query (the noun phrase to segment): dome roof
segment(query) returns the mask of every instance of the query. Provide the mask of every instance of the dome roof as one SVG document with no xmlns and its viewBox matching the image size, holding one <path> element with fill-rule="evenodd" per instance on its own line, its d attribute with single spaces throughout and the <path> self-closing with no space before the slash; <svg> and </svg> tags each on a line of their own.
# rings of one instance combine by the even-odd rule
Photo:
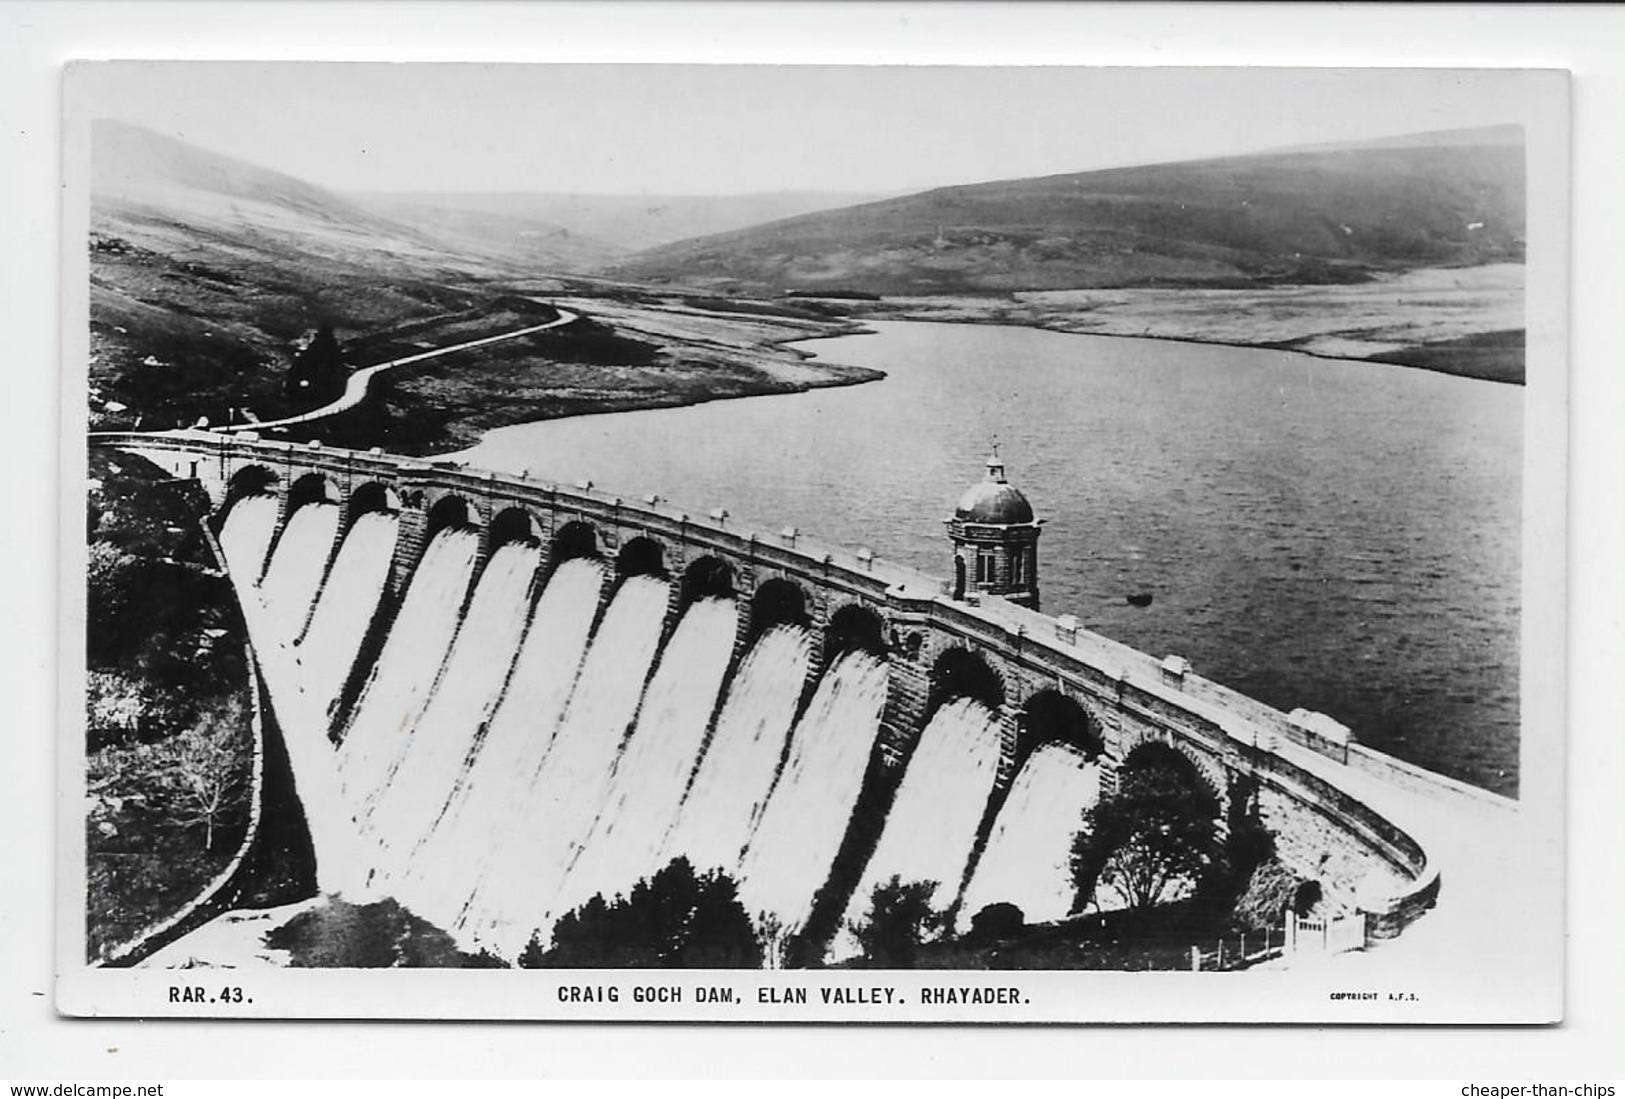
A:
<svg viewBox="0 0 1625 1099">
<path fill-rule="evenodd" d="M 1001 525 L 1025 524 L 1034 522 L 1034 512 L 1025 495 L 1007 482 L 1002 461 L 995 452 L 987 461 L 987 477 L 972 486 L 962 495 L 955 509 L 955 518 L 967 522 Z"/>
</svg>

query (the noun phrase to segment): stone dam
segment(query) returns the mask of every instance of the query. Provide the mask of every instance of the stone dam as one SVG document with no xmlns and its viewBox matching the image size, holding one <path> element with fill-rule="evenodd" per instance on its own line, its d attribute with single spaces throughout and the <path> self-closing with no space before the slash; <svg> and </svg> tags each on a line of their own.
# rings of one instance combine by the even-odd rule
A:
<svg viewBox="0 0 1625 1099">
<path fill-rule="evenodd" d="M 934 902 L 962 927 L 986 903 L 1012 901 L 1033 921 L 1064 918 L 1074 904 L 1066 861 L 1079 814 L 1141 762 L 1164 756 L 1220 797 L 1247 790 L 1292 870 L 1321 884 L 1327 910 L 1362 921 L 1365 946 L 1396 937 L 1435 904 L 1449 877 L 1414 821 L 1390 806 L 1466 805 L 1501 813 L 1512 803 L 1366 748 L 1329 716 L 1281 712 L 1202 678 L 1179 657 L 1154 658 L 1037 609 L 1037 520 L 1012 514 L 1004 545 L 964 507 L 951 528 L 956 576 L 944 581 L 857 550 L 822 545 L 792 528 L 769 534 L 739 529 L 724 511 L 694 515 L 663 501 L 468 469 L 459 464 L 197 431 L 93 437 L 204 485 L 216 509 L 210 524 L 240 600 L 259 677 L 260 727 L 280 738 L 309 832 L 320 890 L 354 900 L 392 897 L 468 945 L 511 958 L 591 895 L 621 893 L 677 856 L 736 877 L 745 906 L 782 929 L 828 940 L 890 876 L 937 883 Z M 995 460 L 983 497 L 1008 495 Z M 155 932 L 154 945 L 185 930 L 183 918 Z M 230 884 L 198 910 L 229 906 Z"/>
</svg>

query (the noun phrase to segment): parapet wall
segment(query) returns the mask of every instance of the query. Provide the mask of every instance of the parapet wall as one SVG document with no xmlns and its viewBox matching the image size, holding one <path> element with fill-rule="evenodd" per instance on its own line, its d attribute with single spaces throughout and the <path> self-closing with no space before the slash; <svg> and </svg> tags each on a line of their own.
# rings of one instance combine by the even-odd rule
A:
<svg viewBox="0 0 1625 1099">
<path fill-rule="evenodd" d="M 1341 727 L 1319 715 L 1287 714 L 1197 676 L 1178 657 L 1162 661 L 1080 627 L 1072 618 L 1057 619 L 996 599 L 955 601 L 948 582 L 877 558 L 872 552 L 823 545 L 789 528 L 771 536 L 739 529 L 725 512 L 694 515 L 653 497 L 633 501 L 582 485 L 570 486 L 389 455 L 189 431 L 151 435 L 120 433 L 93 437 L 93 444 L 134 451 L 181 477 L 196 477 L 221 507 L 247 482 L 280 495 L 286 512 L 296 484 L 353 508 L 368 485 L 385 485 L 403 516 L 397 571 L 405 577 L 430 534 L 430 518 L 449 497 L 465 521 L 483 530 L 488 554 L 497 517 L 518 508 L 544 545 L 553 545 L 573 523 L 589 531 L 599 552 L 611 557 L 637 538 L 656 542 L 672 575 L 704 557 L 724 561 L 743 600 L 772 579 L 800 588 L 817 647 L 838 615 L 853 607 L 875 622 L 892 671 L 879 762 L 894 771 L 905 763 L 927 718 L 944 654 L 967 654 L 997 676 L 1007 783 L 1014 769 L 1022 719 L 1029 701 L 1041 693 L 1060 695 L 1084 709 L 1100 735 L 1105 788 L 1114 789 L 1116 771 L 1134 748 L 1154 740 L 1183 751 L 1222 798 L 1238 776 L 1256 780 L 1261 812 L 1277 834 L 1281 856 L 1298 871 L 1321 881 L 1334 904 L 1366 914 L 1369 941 L 1392 936 L 1432 905 L 1441 882 L 1428 854 L 1401 823 L 1386 818 L 1358 794 L 1374 780 L 1444 798 L 1499 799 L 1350 742 Z"/>
</svg>

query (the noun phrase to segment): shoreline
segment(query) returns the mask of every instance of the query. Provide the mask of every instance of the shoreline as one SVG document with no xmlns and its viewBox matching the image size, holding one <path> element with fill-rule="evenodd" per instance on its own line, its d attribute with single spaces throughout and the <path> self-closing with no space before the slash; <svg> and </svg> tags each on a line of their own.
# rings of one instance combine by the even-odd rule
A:
<svg viewBox="0 0 1625 1099">
<path fill-rule="evenodd" d="M 921 323 L 1023 328 L 1065 335 L 1107 339 L 1148 340 L 1204 346 L 1280 352 L 1307 356 L 1327 362 L 1396 367 L 1497 384 L 1523 386 L 1524 381 L 1444 369 L 1440 366 L 1400 361 L 1395 358 L 1369 357 L 1363 358 L 1329 355 L 1288 345 L 1290 341 L 1249 343 L 1231 340 L 1205 339 L 1190 335 L 1134 334 L 1118 332 L 1080 331 L 1040 319 L 1024 320 L 1011 319 L 981 320 L 963 317 L 933 317 L 904 313 L 893 316 L 872 316 L 867 319 L 877 322 Z M 1394 356 L 1428 348 L 1430 344 L 1414 344 L 1400 351 L 1382 354 Z M 1483 332 L 1484 336 L 1500 335 L 1514 330 Z M 856 331 L 850 335 L 869 334 Z M 1524 330 L 1516 330 L 1520 336 Z M 810 337 L 816 339 L 834 337 Z"/>
</svg>

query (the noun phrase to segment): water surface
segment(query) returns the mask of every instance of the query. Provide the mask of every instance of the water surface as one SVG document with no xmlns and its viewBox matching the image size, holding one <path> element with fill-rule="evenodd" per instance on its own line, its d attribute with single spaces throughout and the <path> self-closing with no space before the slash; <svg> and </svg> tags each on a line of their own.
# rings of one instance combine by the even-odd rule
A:
<svg viewBox="0 0 1625 1099">
<path fill-rule="evenodd" d="M 1011 327 L 892 322 L 875 324 L 876 333 L 805 344 L 825 359 L 888 371 L 886 380 L 854 387 L 528 424 L 497 430 L 459 457 L 479 466 L 595 485 L 633 497 L 655 493 L 700 512 L 725 506 L 735 522 L 774 532 L 786 525 L 947 576 L 952 562 L 942 522 L 997 438 L 1009 473 L 1046 521 L 1039 548 L 1044 611 L 1077 614 L 1089 627 L 1158 656 L 1179 652 L 1201 673 L 1284 709 L 1302 706 L 1332 714 L 1370 745 L 1498 791 L 1516 792 L 1518 740 L 1517 665 L 1522 389 L 1394 366 L 1326 360 L 1289 352 L 1066 334 Z M 1142 609 L 1125 600 L 1143 592 L 1154 600 Z"/>
</svg>

